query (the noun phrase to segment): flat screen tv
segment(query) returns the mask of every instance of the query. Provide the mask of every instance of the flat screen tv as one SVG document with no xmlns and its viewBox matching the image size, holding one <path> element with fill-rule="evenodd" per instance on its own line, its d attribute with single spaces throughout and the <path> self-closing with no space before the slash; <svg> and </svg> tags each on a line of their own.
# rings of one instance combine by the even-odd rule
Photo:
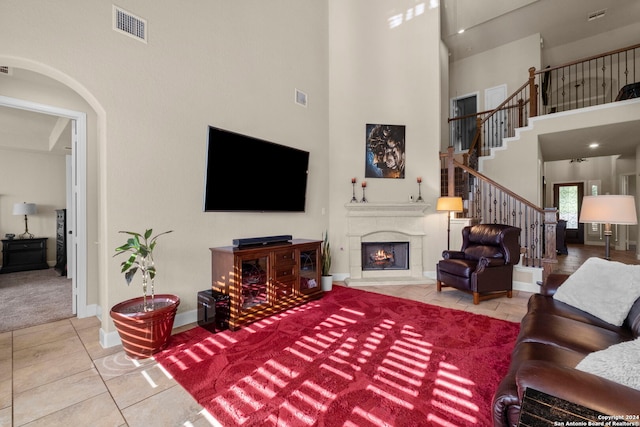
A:
<svg viewBox="0 0 640 427">
<path fill-rule="evenodd" d="M 233 132 L 210 126 L 208 132 L 204 204 L 204 211 L 303 212 L 305 208 L 309 157 L 309 152 Z"/>
</svg>

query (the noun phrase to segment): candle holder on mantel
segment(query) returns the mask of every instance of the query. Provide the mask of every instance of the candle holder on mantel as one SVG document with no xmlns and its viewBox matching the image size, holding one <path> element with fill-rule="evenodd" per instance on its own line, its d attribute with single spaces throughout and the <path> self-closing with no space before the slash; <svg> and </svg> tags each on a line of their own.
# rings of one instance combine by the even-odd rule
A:
<svg viewBox="0 0 640 427">
<path fill-rule="evenodd" d="M 416 202 L 424 202 L 424 200 L 421 195 L 421 186 L 422 178 L 420 177 L 418 177 L 417 180 L 419 192 L 418 198 L 417 198 Z"/>
<path fill-rule="evenodd" d="M 362 191 L 363 195 L 362 196 L 361 203 L 367 203 L 367 200 L 365 195 L 366 183 L 364 180 L 361 185 L 362 187 Z"/>
<path fill-rule="evenodd" d="M 351 183 L 352 181 L 352 198 L 350 202 L 353 203 L 357 203 L 358 201 L 355 195 L 355 190 L 356 178 L 352 178 Z"/>
</svg>

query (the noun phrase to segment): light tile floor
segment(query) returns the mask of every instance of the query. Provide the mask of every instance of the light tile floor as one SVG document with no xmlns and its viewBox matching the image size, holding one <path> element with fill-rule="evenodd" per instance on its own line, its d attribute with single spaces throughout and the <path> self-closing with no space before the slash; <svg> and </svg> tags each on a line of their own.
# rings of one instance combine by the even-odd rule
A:
<svg viewBox="0 0 640 427">
<path fill-rule="evenodd" d="M 152 359 L 135 361 L 126 357 L 120 346 L 104 349 L 98 342 L 99 320 L 93 317 L 84 319 L 74 318 L 0 334 L 0 426 L 132 426 L 207 426 L 218 425 L 187 392 Z M 513 299 L 503 298 L 483 301 L 475 307 L 469 295 L 448 287 L 438 294 L 434 282 L 428 282 L 424 285 L 362 287 L 362 289 L 486 315 L 518 323 L 525 312 L 529 293 L 514 291 Z M 174 333 L 194 327 L 194 324 L 174 329 Z"/>
</svg>

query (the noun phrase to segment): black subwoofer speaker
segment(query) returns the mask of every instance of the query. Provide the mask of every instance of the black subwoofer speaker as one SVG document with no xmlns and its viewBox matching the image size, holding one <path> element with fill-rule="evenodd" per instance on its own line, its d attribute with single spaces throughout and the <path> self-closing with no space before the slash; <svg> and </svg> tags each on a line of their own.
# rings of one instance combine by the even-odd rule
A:
<svg viewBox="0 0 640 427">
<path fill-rule="evenodd" d="M 212 332 L 214 332 L 228 329 L 229 313 L 229 296 L 214 290 L 211 289 L 198 292 L 197 306 L 198 318 L 198 325 Z"/>
</svg>

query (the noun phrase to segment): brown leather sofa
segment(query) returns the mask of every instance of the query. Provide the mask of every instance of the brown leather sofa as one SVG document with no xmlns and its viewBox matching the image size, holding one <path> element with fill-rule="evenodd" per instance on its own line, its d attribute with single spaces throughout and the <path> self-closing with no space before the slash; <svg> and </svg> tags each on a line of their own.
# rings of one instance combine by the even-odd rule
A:
<svg viewBox="0 0 640 427">
<path fill-rule="evenodd" d="M 532 295 L 528 303 L 528 311 L 521 323 L 521 329 L 512 356 L 508 372 L 494 394 L 493 407 L 494 426 L 517 426 L 524 392 L 528 387 L 611 416 L 640 415 L 640 391 L 575 368 L 581 360 L 594 351 L 603 350 L 615 344 L 636 339 L 640 334 L 640 298 L 635 302 L 622 326 L 617 327 L 585 312 L 552 298 L 556 290 L 570 275 L 551 274 L 539 293 Z"/>
</svg>

